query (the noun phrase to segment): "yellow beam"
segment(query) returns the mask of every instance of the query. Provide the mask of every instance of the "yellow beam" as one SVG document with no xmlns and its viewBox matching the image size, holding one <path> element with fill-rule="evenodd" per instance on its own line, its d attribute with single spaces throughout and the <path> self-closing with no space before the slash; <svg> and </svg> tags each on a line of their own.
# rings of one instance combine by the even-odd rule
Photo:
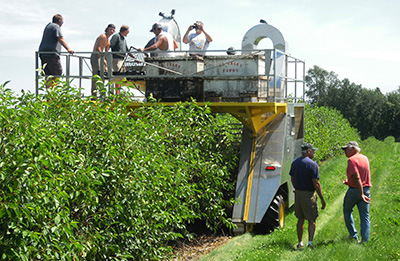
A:
<svg viewBox="0 0 400 261">
<path fill-rule="evenodd" d="M 230 113 L 246 126 L 252 130 L 254 137 L 258 132 L 258 131 L 264 127 L 270 122 L 278 115 L 281 113 L 287 113 L 287 103 L 249 103 L 227 102 L 198 102 L 197 105 L 202 106 L 207 106 L 211 108 L 213 112 L 220 113 Z M 143 103 L 132 103 L 128 105 L 128 109 L 131 108 L 131 109 L 142 106 Z M 174 106 L 177 102 L 160 102 L 165 106 Z M 149 104 L 144 104 L 145 105 L 149 106 Z"/>
<path fill-rule="evenodd" d="M 255 157 L 256 148 L 257 140 L 256 138 L 253 138 L 252 147 L 249 165 L 249 173 L 246 192 L 245 206 L 244 210 L 243 221 L 247 222 L 248 221 L 249 209 L 251 196 L 251 192 L 253 176 L 254 171 Z"/>
</svg>

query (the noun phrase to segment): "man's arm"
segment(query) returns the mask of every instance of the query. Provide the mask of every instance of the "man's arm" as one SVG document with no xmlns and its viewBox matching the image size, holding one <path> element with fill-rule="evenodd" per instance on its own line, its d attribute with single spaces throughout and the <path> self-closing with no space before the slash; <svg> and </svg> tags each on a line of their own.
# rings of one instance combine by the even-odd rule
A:
<svg viewBox="0 0 400 261">
<path fill-rule="evenodd" d="M 321 185 L 318 179 L 312 179 L 313 184 L 316 191 L 318 195 L 321 200 L 321 205 L 322 203 L 321 209 L 325 209 L 326 203 L 323 196 L 322 191 Z"/>
<path fill-rule="evenodd" d="M 213 40 L 211 36 L 204 30 L 203 25 L 200 25 L 199 28 L 205 35 L 208 42 L 212 42 Z"/>
<path fill-rule="evenodd" d="M 292 175 L 291 178 L 291 182 L 294 189 L 295 189 L 294 186 L 294 179 Z"/>
<path fill-rule="evenodd" d="M 71 50 L 66 42 L 63 37 L 59 37 L 58 40 L 59 43 L 71 54 L 75 53 L 73 52 L 75 51 Z"/>
<path fill-rule="evenodd" d="M 193 27 L 194 26 L 190 25 L 185 34 L 183 38 L 183 42 L 186 44 L 190 42 L 189 41 L 188 37 L 189 33 L 193 28 Z"/>
<path fill-rule="evenodd" d="M 144 49 L 143 51 L 151 51 L 155 50 L 160 47 L 161 44 L 164 39 L 162 38 L 164 37 L 158 36 L 156 42 L 152 45 Z"/>
<path fill-rule="evenodd" d="M 110 42 L 110 47 L 111 49 L 115 48 L 116 45 L 118 40 L 118 36 L 115 34 L 114 34 L 111 39 Z"/>
<path fill-rule="evenodd" d="M 352 175 L 357 188 L 363 201 L 369 204 L 370 204 L 370 198 L 368 198 L 365 194 L 364 196 L 363 189 L 363 188 L 359 174 L 359 172 L 358 174 L 357 172 Z"/>
</svg>

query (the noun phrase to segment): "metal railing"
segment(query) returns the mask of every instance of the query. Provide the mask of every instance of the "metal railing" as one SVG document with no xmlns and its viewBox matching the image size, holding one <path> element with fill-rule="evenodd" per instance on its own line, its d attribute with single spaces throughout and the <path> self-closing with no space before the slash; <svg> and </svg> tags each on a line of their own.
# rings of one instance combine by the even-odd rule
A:
<svg viewBox="0 0 400 261">
<path fill-rule="evenodd" d="M 109 81 L 110 88 L 117 79 L 125 78 L 129 81 L 156 79 L 200 78 L 206 80 L 222 79 L 232 80 L 239 79 L 244 80 L 249 79 L 260 78 L 267 81 L 267 99 L 274 102 L 295 102 L 304 101 L 305 89 L 305 62 L 276 49 L 250 50 L 234 50 L 235 55 L 228 55 L 227 52 L 232 52 L 232 50 L 218 50 L 196 51 L 198 53 L 204 53 L 204 56 L 195 57 L 190 55 L 189 51 L 178 51 L 174 52 L 174 57 L 163 57 L 153 58 L 149 56 L 160 54 L 157 52 L 149 52 L 143 53 L 135 50 L 131 51 L 132 47 L 129 52 L 77 52 L 72 55 L 66 52 L 59 53 L 65 69 L 65 75 L 54 75 L 54 77 L 64 77 L 69 83 L 78 78 L 78 87 L 86 91 L 91 89 L 91 82 L 93 75 L 90 63 L 90 56 L 97 53 L 100 57 L 100 76 L 103 82 Z M 195 59 L 204 62 L 204 69 L 193 72 L 186 72 L 180 68 L 170 68 L 154 61 L 167 61 L 170 59 L 178 59 L 181 61 L 189 61 Z M 255 57 L 261 58 L 257 65 L 264 61 L 264 68 L 261 66 L 250 72 L 249 71 L 239 70 L 232 72 L 222 73 L 217 69 L 219 68 L 241 62 L 245 59 L 251 59 Z M 123 73 L 118 74 L 112 71 L 112 62 L 113 58 L 112 54 L 120 54 L 124 59 L 125 65 L 129 63 L 136 63 L 136 67 L 141 64 L 142 65 L 141 72 L 125 70 Z M 39 58 L 39 54 L 46 54 L 43 52 L 36 52 L 36 75 L 35 79 L 36 85 L 35 92 L 38 96 L 39 90 L 40 80 L 44 78 L 40 73 Z M 148 74 L 150 66 L 163 73 Z M 140 54 L 142 58 L 132 58 L 128 55 L 137 55 Z M 211 59 L 218 59 L 217 63 L 211 65 Z M 90 80 L 89 84 L 85 85 L 83 80 Z M 104 62 L 107 61 L 107 70 Z M 150 58 L 144 58 L 143 54 Z"/>
</svg>

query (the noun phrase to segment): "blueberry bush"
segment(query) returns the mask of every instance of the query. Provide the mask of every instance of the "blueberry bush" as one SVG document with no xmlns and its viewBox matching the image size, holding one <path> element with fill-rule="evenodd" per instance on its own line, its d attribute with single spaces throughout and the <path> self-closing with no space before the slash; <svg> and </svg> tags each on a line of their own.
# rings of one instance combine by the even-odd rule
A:
<svg viewBox="0 0 400 261">
<path fill-rule="evenodd" d="M 237 164 L 239 137 L 229 131 L 231 124 L 236 120 L 228 115 L 213 115 L 208 107 L 200 107 L 195 103 L 181 103 L 169 108 L 155 102 L 139 108 L 133 114 L 127 110 L 128 98 L 107 96 L 102 103 L 80 96 L 79 91 L 67 82 L 60 82 L 57 87 L 37 96 L 31 93 L 23 93 L 17 96 L 3 84 L 0 89 L 0 255 L 3 260 L 38 260 L 42 259 L 61 260 L 145 260 L 168 259 L 172 252 L 169 242 L 191 236 L 186 226 L 201 218 L 210 230 L 216 230 L 222 227 L 232 227 L 232 222 L 225 214 L 224 207 L 233 203 L 234 180 L 232 173 Z"/>
</svg>

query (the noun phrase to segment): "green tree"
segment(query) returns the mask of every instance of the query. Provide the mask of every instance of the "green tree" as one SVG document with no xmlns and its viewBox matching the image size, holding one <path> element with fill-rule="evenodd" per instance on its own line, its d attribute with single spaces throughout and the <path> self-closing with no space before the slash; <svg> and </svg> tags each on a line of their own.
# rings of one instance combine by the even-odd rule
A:
<svg viewBox="0 0 400 261">
<path fill-rule="evenodd" d="M 306 92 L 307 99 L 308 99 L 310 104 L 317 104 L 321 106 L 328 106 L 329 102 L 331 98 L 331 92 L 338 88 L 340 82 L 337 76 L 334 72 L 329 72 L 315 65 L 314 67 L 308 70 L 305 80 L 308 88 Z"/>
<path fill-rule="evenodd" d="M 309 89 L 306 92 L 307 98 L 312 105 L 331 107 L 341 112 L 344 118 L 346 118 L 352 126 L 358 129 L 362 138 L 365 139 L 372 136 L 382 140 L 388 136 L 394 136 L 398 141 L 400 138 L 399 113 L 400 109 L 399 99 L 400 89 L 385 96 L 378 88 L 372 90 L 364 88 L 360 85 L 353 83 L 348 79 L 339 80 L 334 72 L 329 72 L 317 66 L 315 66 L 308 71 L 306 78 L 306 82 Z"/>
<path fill-rule="evenodd" d="M 391 92 L 386 95 L 387 100 L 387 104 L 384 119 L 385 123 L 386 136 L 390 135 L 395 137 L 396 141 L 400 141 L 400 87 L 395 91 Z"/>
</svg>

